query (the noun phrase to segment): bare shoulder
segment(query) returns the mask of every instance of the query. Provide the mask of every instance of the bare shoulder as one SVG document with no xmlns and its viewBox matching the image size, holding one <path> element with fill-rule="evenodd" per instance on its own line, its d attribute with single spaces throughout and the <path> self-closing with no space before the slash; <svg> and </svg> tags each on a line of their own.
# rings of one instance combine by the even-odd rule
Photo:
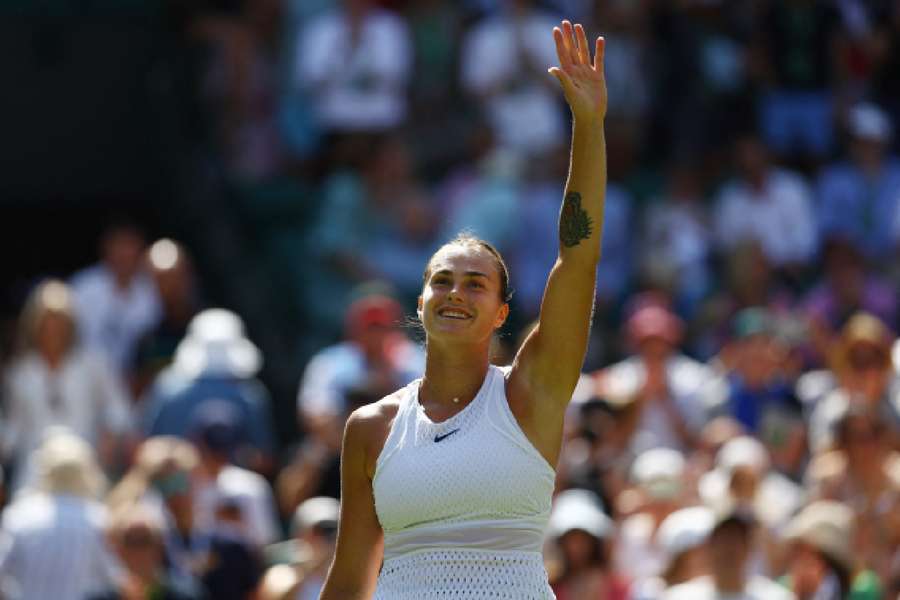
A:
<svg viewBox="0 0 900 600">
<path fill-rule="evenodd" d="M 371 478 L 374 474 L 375 465 L 390 432 L 391 427 L 400 407 L 401 395 L 402 390 L 398 390 L 376 402 L 362 406 L 353 411 L 348 419 L 345 431 L 345 451 L 351 448 L 361 450 L 364 456 L 366 471 Z"/>
</svg>

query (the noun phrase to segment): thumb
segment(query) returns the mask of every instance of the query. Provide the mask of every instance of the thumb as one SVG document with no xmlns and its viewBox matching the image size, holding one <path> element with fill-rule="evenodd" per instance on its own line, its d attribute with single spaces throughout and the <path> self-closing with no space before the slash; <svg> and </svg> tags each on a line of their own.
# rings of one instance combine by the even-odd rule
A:
<svg viewBox="0 0 900 600">
<path fill-rule="evenodd" d="M 570 77 L 561 69 L 557 67 L 551 67 L 548 71 L 551 75 L 555 76 L 559 81 L 563 89 L 564 94 L 568 97 L 573 89 L 574 85 Z"/>
</svg>

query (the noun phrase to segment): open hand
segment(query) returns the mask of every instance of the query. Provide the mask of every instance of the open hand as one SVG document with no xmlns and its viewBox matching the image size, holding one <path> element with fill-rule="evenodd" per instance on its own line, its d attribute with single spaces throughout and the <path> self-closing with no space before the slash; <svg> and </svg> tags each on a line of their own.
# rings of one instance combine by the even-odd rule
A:
<svg viewBox="0 0 900 600">
<path fill-rule="evenodd" d="M 607 93 L 603 65 L 605 42 L 604 37 L 597 37 L 594 57 L 592 62 L 584 28 L 579 23 L 574 26 L 568 21 L 562 21 L 562 28 L 554 27 L 553 31 L 560 67 L 552 67 L 548 71 L 560 80 L 566 100 L 576 120 L 602 120 L 605 116 L 607 108 Z"/>
</svg>

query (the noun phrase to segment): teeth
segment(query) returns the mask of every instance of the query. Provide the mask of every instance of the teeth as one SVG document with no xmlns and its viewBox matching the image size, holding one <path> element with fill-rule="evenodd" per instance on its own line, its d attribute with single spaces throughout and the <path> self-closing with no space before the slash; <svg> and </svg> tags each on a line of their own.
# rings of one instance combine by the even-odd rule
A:
<svg viewBox="0 0 900 600">
<path fill-rule="evenodd" d="M 461 319 L 468 318 L 466 314 L 458 311 L 449 310 L 441 312 L 441 316 L 452 318 L 457 318 Z"/>
</svg>

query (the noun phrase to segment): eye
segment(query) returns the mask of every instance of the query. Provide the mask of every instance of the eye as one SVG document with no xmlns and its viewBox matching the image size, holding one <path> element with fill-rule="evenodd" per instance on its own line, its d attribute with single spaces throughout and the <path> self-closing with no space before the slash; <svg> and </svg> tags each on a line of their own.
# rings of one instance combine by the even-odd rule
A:
<svg viewBox="0 0 900 600">
<path fill-rule="evenodd" d="M 470 281 L 469 286 L 473 288 L 481 289 L 485 287 L 483 283 L 477 280 L 474 280 Z"/>
</svg>

